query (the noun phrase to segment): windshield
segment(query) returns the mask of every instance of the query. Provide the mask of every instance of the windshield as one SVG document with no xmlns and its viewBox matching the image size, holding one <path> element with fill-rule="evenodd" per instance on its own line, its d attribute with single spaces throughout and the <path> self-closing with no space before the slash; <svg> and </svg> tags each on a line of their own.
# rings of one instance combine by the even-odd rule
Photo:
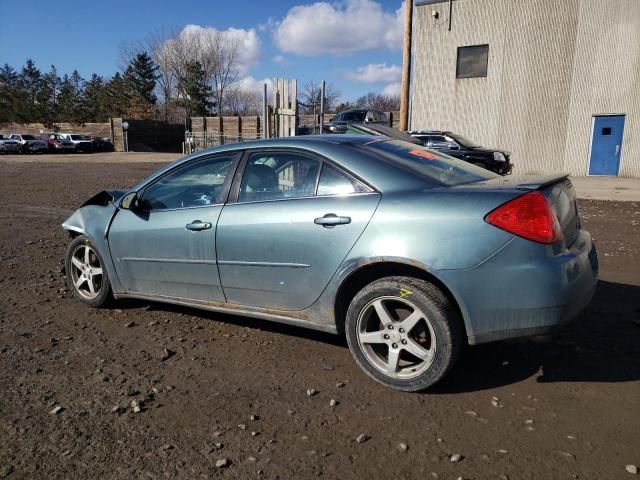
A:
<svg viewBox="0 0 640 480">
<path fill-rule="evenodd" d="M 23 140 L 36 140 L 36 137 L 32 135 L 22 135 Z"/>
<path fill-rule="evenodd" d="M 446 135 L 450 137 L 453 139 L 458 143 L 464 147 L 469 148 L 477 148 L 481 147 L 481 146 L 474 142 L 460 135 L 456 134 L 449 133 Z"/>
<path fill-rule="evenodd" d="M 409 170 L 417 175 L 428 178 L 446 186 L 454 186 L 486 180 L 499 177 L 499 175 L 469 163 L 411 143 L 397 140 L 388 140 L 364 145 L 368 150 L 379 155 L 405 169 Z"/>
<path fill-rule="evenodd" d="M 72 140 L 77 140 L 75 141 L 82 140 L 89 140 L 89 137 L 85 135 L 72 135 L 70 136 Z"/>
</svg>

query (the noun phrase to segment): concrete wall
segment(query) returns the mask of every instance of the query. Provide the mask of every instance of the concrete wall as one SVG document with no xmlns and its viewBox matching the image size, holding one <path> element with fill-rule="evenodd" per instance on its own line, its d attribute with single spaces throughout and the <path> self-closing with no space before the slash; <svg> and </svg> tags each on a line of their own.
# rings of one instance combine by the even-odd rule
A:
<svg viewBox="0 0 640 480">
<path fill-rule="evenodd" d="M 410 128 L 415 129 L 437 129 L 457 131 L 485 145 L 502 147 L 512 152 L 517 173 L 546 173 L 563 170 L 575 175 L 586 175 L 591 137 L 592 115 L 602 113 L 626 113 L 625 136 L 623 140 L 620 176 L 640 176 L 640 24 L 640 0 L 564 0 L 560 2 L 549 0 L 456 0 L 453 5 L 452 30 L 448 31 L 448 1 L 417 6 L 414 19 L 414 56 Z M 489 44 L 489 57 L 487 78 L 456 79 L 457 46 Z M 440 17 L 434 21 L 432 11 L 437 11 Z"/>
</svg>

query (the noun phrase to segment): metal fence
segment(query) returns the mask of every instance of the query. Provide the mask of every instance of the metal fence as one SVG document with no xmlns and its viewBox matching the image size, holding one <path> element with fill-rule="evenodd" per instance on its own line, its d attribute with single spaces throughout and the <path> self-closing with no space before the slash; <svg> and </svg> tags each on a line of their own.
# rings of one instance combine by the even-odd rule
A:
<svg viewBox="0 0 640 480">
<path fill-rule="evenodd" d="M 206 149 L 207 148 L 221 145 L 237 143 L 245 141 L 254 140 L 262 138 L 260 134 L 255 133 L 251 134 L 233 135 L 221 134 L 214 132 L 195 132 L 186 131 L 185 134 L 184 147 L 183 149 L 185 154 L 189 154 Z"/>
</svg>

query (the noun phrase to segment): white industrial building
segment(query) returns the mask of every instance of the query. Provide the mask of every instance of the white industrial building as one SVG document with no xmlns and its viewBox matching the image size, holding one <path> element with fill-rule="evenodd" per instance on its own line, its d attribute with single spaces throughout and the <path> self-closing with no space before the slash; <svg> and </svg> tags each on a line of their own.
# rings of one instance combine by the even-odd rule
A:
<svg viewBox="0 0 640 480">
<path fill-rule="evenodd" d="M 576 176 L 603 175 L 640 178 L 640 0 L 419 0 L 414 3 L 411 87 L 409 127 L 413 130 L 432 129 L 455 131 L 484 145 L 500 147 L 511 151 L 516 173 L 546 173 L 564 171 Z"/>
</svg>

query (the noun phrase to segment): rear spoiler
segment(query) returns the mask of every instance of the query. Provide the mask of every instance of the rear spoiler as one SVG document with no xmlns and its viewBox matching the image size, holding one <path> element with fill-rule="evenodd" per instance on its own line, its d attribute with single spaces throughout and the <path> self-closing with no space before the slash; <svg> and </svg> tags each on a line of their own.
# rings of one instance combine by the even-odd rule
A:
<svg viewBox="0 0 640 480">
<path fill-rule="evenodd" d="M 515 187 L 519 190 L 528 191 L 533 191 L 543 189 L 544 187 L 558 183 L 569 177 L 569 173 L 565 174 L 557 174 L 541 176 L 535 178 L 535 181 L 531 181 L 524 183 L 519 184 Z"/>
</svg>

